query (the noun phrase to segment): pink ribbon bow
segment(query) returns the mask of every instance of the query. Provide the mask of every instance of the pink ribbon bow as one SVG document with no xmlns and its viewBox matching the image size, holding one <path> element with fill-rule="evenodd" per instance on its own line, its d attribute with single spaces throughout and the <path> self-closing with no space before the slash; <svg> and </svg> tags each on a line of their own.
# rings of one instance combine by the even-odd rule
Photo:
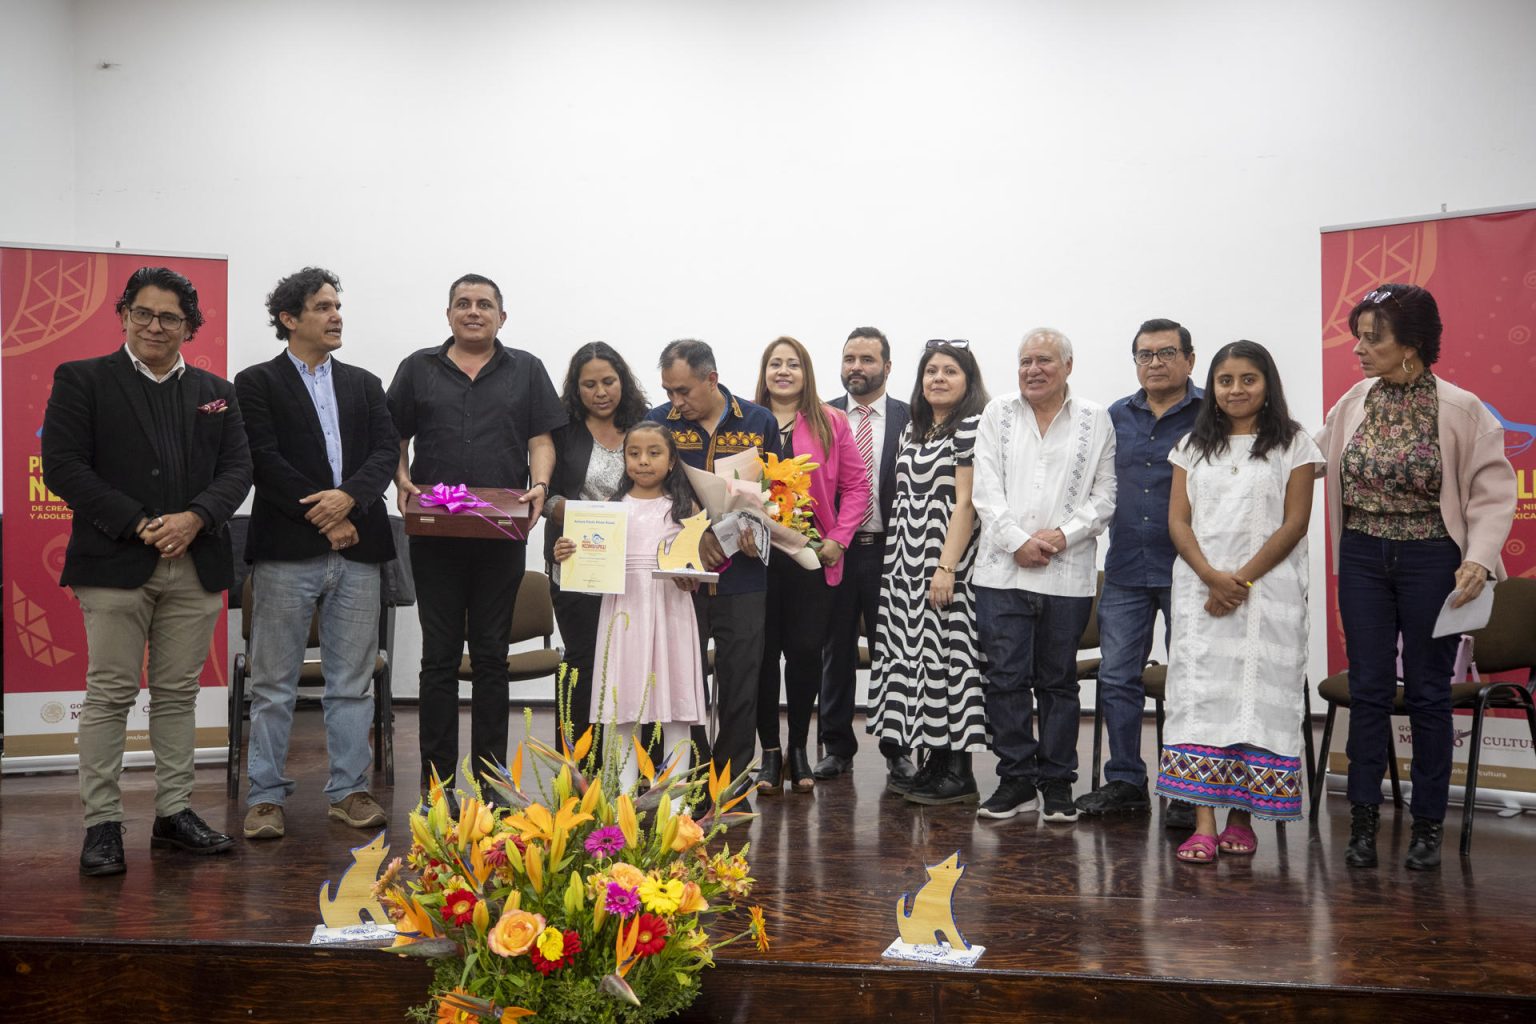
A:
<svg viewBox="0 0 1536 1024">
<path fill-rule="evenodd" d="M 490 503 L 479 499 L 469 492 L 466 485 L 462 484 L 450 486 L 440 483 L 430 490 L 422 493 L 419 500 L 422 507 L 442 506 L 451 514 L 455 514 L 462 510 L 490 507 Z"/>
</svg>

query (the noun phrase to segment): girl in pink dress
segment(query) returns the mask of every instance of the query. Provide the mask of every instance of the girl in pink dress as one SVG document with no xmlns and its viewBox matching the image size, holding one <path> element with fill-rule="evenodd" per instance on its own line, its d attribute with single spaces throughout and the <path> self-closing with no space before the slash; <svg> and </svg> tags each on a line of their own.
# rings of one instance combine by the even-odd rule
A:
<svg viewBox="0 0 1536 1024">
<path fill-rule="evenodd" d="M 698 584 L 689 579 L 653 580 L 658 547 L 681 533 L 681 521 L 696 512 L 696 501 L 669 431 L 656 422 L 642 421 L 629 429 L 624 438 L 625 478 L 611 500 L 622 501 L 627 510 L 625 587 L 622 595 L 604 595 L 599 617 L 591 721 L 618 727 L 619 735 L 627 737 L 642 723 L 659 723 L 664 733 L 663 750 L 679 749 L 686 771 L 691 727 L 707 719 L 699 638 L 691 593 Z M 577 550 L 574 540 L 562 537 L 555 542 L 553 556 L 563 563 Z M 637 776 L 633 758 L 624 757 L 621 782 L 628 786 Z"/>
</svg>

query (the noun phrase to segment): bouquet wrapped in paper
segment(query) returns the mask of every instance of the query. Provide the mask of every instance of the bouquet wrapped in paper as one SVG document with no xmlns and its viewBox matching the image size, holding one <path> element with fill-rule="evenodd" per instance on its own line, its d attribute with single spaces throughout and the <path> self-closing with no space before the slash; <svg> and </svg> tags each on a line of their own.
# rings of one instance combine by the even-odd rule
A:
<svg viewBox="0 0 1536 1024">
<path fill-rule="evenodd" d="M 796 563 L 809 570 L 821 567 L 815 549 L 822 543 L 813 523 L 811 507 L 815 502 L 809 495 L 810 472 L 820 467 L 803 455 L 785 461 L 770 453 L 765 460 L 755 448 L 716 459 L 714 472 L 686 467 L 689 479 L 701 504 L 714 522 L 742 512 L 760 524 L 774 548 L 794 559 Z"/>
</svg>

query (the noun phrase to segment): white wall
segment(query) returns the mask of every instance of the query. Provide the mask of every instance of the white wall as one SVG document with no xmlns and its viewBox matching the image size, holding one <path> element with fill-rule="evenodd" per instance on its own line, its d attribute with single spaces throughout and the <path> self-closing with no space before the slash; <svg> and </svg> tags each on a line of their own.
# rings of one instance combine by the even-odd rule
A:
<svg viewBox="0 0 1536 1024">
<path fill-rule="evenodd" d="M 897 393 L 905 392 L 923 339 L 972 338 L 994 393 L 1011 387 L 1013 347 L 1027 326 L 1051 322 L 1076 341 L 1078 390 L 1106 402 L 1133 388 L 1129 335 L 1143 318 L 1169 315 L 1189 325 L 1203 354 L 1240 335 L 1275 349 L 1298 418 L 1320 422 L 1318 226 L 1536 200 L 1536 70 L 1526 52 L 1536 33 L 1536 3 L 1375 0 L 1339 4 L 948 2 L 492 2 L 81 0 L 71 5 L 0 1 L 5 111 L 0 117 L 0 238 L 230 254 L 232 369 L 272 352 L 261 301 L 278 276 L 312 262 L 343 276 L 348 358 L 388 378 L 406 351 L 444 338 L 444 287 L 466 269 L 499 279 L 512 313 L 504 339 L 540 353 L 556 375 L 579 342 L 603 337 L 648 369 L 664 341 L 690 334 L 715 343 L 727 385 L 750 392 L 761 346 L 781 332 L 806 340 L 831 383 L 840 341 L 855 324 L 876 323 L 895 340 Z M 42 114 L 12 110 L 11 89 L 31 80 L 50 82 Z M 38 190 L 70 199 L 37 204 Z"/>
</svg>

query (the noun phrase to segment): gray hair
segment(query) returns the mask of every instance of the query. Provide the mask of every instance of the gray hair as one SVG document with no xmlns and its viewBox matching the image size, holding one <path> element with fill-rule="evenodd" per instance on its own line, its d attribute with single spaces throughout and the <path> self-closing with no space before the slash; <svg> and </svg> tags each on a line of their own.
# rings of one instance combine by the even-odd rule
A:
<svg viewBox="0 0 1536 1024">
<path fill-rule="evenodd" d="M 1050 327 L 1036 327 L 1025 333 L 1019 347 L 1019 352 L 1022 353 L 1023 349 L 1033 341 L 1040 340 L 1048 340 L 1054 344 L 1060 357 L 1063 362 L 1073 362 L 1073 348 L 1070 339 L 1060 330 Z"/>
</svg>

